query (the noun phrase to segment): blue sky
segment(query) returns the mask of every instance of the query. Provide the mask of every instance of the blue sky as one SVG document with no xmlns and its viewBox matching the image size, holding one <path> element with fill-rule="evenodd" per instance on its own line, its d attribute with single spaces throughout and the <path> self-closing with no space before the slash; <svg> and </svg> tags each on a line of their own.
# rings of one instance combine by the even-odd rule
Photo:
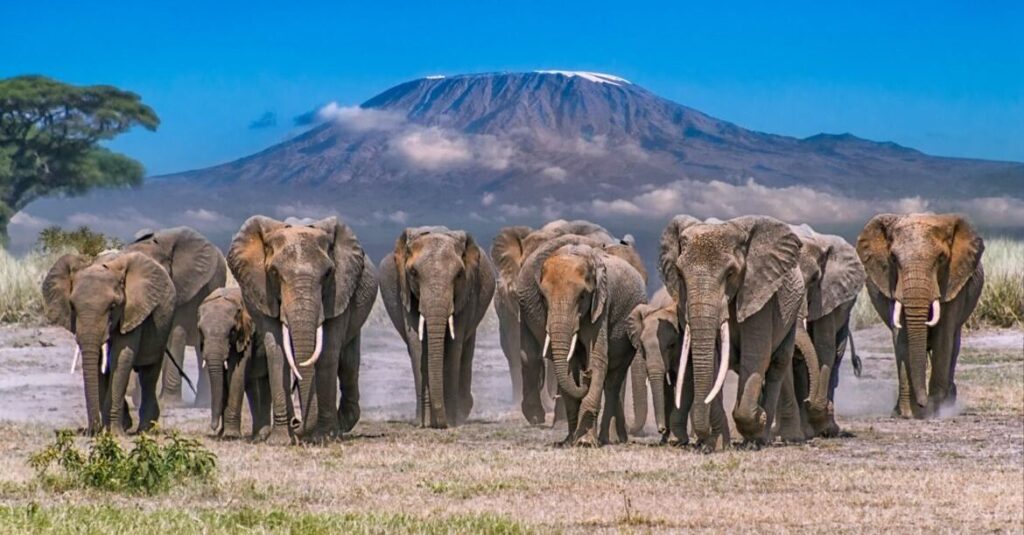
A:
<svg viewBox="0 0 1024 535">
<path fill-rule="evenodd" d="M 131 132 L 111 146 L 141 160 L 153 175 L 196 168 L 242 157 L 295 134 L 292 118 L 328 101 L 355 105 L 402 81 L 431 74 L 544 69 L 590 70 L 618 74 L 662 96 L 752 129 L 803 137 L 820 132 L 849 132 L 872 139 L 897 142 L 932 154 L 1024 161 L 1024 3 L 976 2 L 858 2 L 855 7 L 829 3 L 719 2 L 713 7 L 674 2 L 663 5 L 614 2 L 563 2 L 556 7 L 524 2 L 376 2 L 363 4 L 300 2 L 189 3 L 43 2 L 0 0 L 5 22 L 0 33 L 0 77 L 37 72 L 75 83 L 109 83 L 140 93 L 163 119 L 158 133 Z"/>
</svg>

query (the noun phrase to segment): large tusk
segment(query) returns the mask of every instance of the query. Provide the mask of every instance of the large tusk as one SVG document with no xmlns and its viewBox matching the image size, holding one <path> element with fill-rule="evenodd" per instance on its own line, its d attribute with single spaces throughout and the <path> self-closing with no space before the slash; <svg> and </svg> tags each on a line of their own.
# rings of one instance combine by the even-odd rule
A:
<svg viewBox="0 0 1024 535">
<path fill-rule="evenodd" d="M 322 352 L 323 336 L 323 328 L 321 323 L 316 330 L 316 335 L 314 351 L 311 357 L 307 360 L 301 363 L 300 366 L 309 366 L 315 364 L 318 360 Z"/>
<path fill-rule="evenodd" d="M 448 319 L 448 326 L 450 334 L 451 339 L 454 340 L 455 338 L 454 320 L 454 316 L 450 315 Z"/>
<path fill-rule="evenodd" d="M 282 330 L 282 344 L 285 355 L 292 372 L 297 379 L 301 380 L 301 376 L 296 365 L 292 348 L 289 329 L 286 324 L 282 323 L 281 332 Z"/>
<path fill-rule="evenodd" d="M 420 315 L 418 325 L 418 335 L 419 341 L 423 341 L 424 337 L 424 332 L 425 320 L 424 316 Z"/>
<path fill-rule="evenodd" d="M 542 358 L 546 356 L 548 352 L 550 345 L 550 335 L 546 333 L 546 335 L 542 351 Z"/>
<path fill-rule="evenodd" d="M 675 394 L 676 407 L 681 407 L 682 388 L 684 383 L 685 371 L 688 364 L 691 341 L 691 335 L 688 323 L 684 330 L 683 340 L 679 368 L 676 379 Z"/>
<path fill-rule="evenodd" d="M 719 370 L 715 383 L 710 393 L 705 399 L 705 404 L 709 404 L 716 396 L 723 387 L 729 367 L 730 353 L 730 335 L 728 321 L 722 323 L 720 330 L 721 342 L 721 354 Z"/>
<path fill-rule="evenodd" d="M 931 311 L 931 318 L 924 324 L 930 327 L 936 326 L 939 321 L 941 316 L 941 309 L 939 301 L 937 299 L 932 302 Z"/>
<path fill-rule="evenodd" d="M 72 374 L 74 374 L 76 367 L 81 355 L 81 349 L 77 342 L 75 344 L 75 349 L 72 360 L 70 372 Z"/>
<path fill-rule="evenodd" d="M 894 328 L 899 329 L 903 328 L 900 322 L 900 318 L 902 311 L 902 303 L 897 300 L 894 305 L 892 317 L 892 324 Z"/>
<path fill-rule="evenodd" d="M 573 356 L 576 343 L 577 343 L 578 333 L 574 333 L 574 334 L 571 340 L 569 351 L 567 357 L 567 362 L 571 361 Z"/>
<path fill-rule="evenodd" d="M 109 341 L 104 343 L 101 347 L 102 351 L 101 360 L 101 373 L 105 375 L 107 372 L 108 367 L 109 351 Z"/>
</svg>

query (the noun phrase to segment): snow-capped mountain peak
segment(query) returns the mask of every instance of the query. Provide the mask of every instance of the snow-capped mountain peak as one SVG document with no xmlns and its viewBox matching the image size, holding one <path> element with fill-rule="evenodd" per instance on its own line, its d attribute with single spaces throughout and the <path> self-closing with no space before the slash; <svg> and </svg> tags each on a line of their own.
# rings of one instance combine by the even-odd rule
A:
<svg viewBox="0 0 1024 535">
<path fill-rule="evenodd" d="M 632 84 L 627 80 L 617 76 L 597 72 L 579 71 L 549 70 L 538 70 L 534 72 L 545 74 L 551 74 L 560 75 L 568 77 L 579 77 L 595 83 L 602 83 L 615 85 L 628 84 Z"/>
</svg>

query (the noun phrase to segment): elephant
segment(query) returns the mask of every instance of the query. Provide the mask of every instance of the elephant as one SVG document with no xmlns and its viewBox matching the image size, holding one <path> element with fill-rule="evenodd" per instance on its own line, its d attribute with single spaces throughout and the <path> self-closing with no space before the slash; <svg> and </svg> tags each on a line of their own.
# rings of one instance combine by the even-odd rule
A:
<svg viewBox="0 0 1024 535">
<path fill-rule="evenodd" d="M 42 286 L 45 314 L 49 321 L 74 333 L 76 345 L 72 369 L 80 356 L 82 361 L 87 417 L 87 433 L 94 434 L 106 429 L 116 434 L 123 433 L 132 426 L 124 400 L 130 374 L 134 369 L 139 375 L 141 394 L 138 432 L 146 432 L 158 420 L 160 411 L 157 395 L 157 384 L 163 361 L 163 353 L 171 328 L 175 303 L 175 290 L 170 276 L 156 261 L 141 253 L 105 253 L 91 261 L 85 256 L 67 254 L 58 259 L 45 276 Z"/>
<path fill-rule="evenodd" d="M 143 230 L 136 234 L 136 240 L 124 250 L 144 253 L 158 262 L 170 275 L 175 286 L 176 298 L 175 310 L 163 368 L 161 403 L 163 406 L 181 404 L 181 373 L 184 363 L 184 351 L 186 346 L 199 347 L 198 309 L 203 300 L 215 290 L 224 286 L 226 281 L 226 266 L 224 257 L 220 250 L 201 234 L 190 227 L 177 227 L 157 231 Z M 209 379 L 202 368 L 199 374 L 195 405 L 202 406 L 209 404 Z"/>
<path fill-rule="evenodd" d="M 865 274 L 855 248 L 839 236 L 818 233 L 806 225 L 790 226 L 802 242 L 799 264 L 806 291 L 806 299 L 801 313 L 802 321 L 798 322 L 792 375 L 785 377 L 780 405 L 780 429 L 789 428 L 791 435 L 782 437 L 793 442 L 816 436 L 835 437 L 845 434 L 835 421 L 834 396 L 839 380 L 839 368 L 849 339 L 855 372 L 859 376 L 859 359 L 853 349 L 850 321 L 857 297 L 864 283 Z M 785 422 L 795 412 L 799 412 L 799 421 Z M 817 375 L 817 381 L 813 381 L 811 375 Z M 809 400 L 805 405 L 801 400 Z"/>
<path fill-rule="evenodd" d="M 976 307 L 984 285 L 983 255 L 985 242 L 965 217 L 954 214 L 913 213 L 904 215 L 878 214 L 868 222 L 858 237 L 857 251 L 866 273 L 868 294 L 876 311 L 892 332 L 899 382 L 899 394 L 893 416 L 924 418 L 935 416 L 941 409 L 955 404 L 957 393 L 954 377 L 960 346 L 962 326 Z M 931 375 L 927 377 L 930 362 Z"/>
<path fill-rule="evenodd" d="M 417 395 L 417 418 L 421 426 L 440 428 L 465 423 L 473 405 L 471 389 L 473 360 L 477 327 L 485 314 L 495 291 L 495 268 L 470 234 L 441 227 L 406 228 L 396 241 L 394 250 L 382 260 L 379 269 L 381 295 L 390 319 L 408 347 Z"/>
<path fill-rule="evenodd" d="M 547 223 L 539 229 L 522 226 L 514 226 L 502 228 L 492 242 L 491 256 L 498 270 L 498 279 L 494 301 L 494 306 L 499 322 L 500 343 L 509 365 L 515 400 L 520 404 L 524 416 L 530 424 L 539 425 L 545 422 L 547 410 L 554 408 L 556 421 L 560 412 L 554 398 L 556 386 L 552 380 L 554 370 L 544 366 L 534 369 L 524 367 L 523 363 L 527 361 L 520 338 L 522 326 L 516 281 L 524 260 L 546 241 L 565 235 L 579 235 L 610 245 L 626 243 L 631 247 L 632 239 L 628 235 L 620 242 L 601 226 L 582 220 L 569 221 L 558 220 Z M 638 268 L 643 269 L 641 261 Z"/>
<path fill-rule="evenodd" d="M 241 407 L 243 395 L 247 398 L 252 422 L 252 436 L 270 423 L 271 403 L 269 378 L 265 353 L 260 335 L 256 331 L 252 318 L 246 309 L 240 288 L 217 288 L 201 303 L 198 313 L 199 343 L 204 366 L 210 377 L 210 404 L 211 418 L 210 427 L 213 434 L 222 438 L 235 439 L 241 437 Z"/>
<path fill-rule="evenodd" d="M 634 428 L 629 430 L 630 435 L 636 435 L 647 419 L 647 381 L 649 377 L 656 423 L 663 442 L 669 441 L 670 430 L 678 444 L 688 444 L 686 415 L 677 411 L 670 393 L 672 388 L 671 379 L 676 375 L 681 349 L 681 338 L 675 302 L 664 287 L 654 294 L 649 304 L 639 304 L 632 311 L 627 325 L 630 339 L 636 351 L 636 356 L 630 368 L 633 388 Z"/>
<path fill-rule="evenodd" d="M 281 221 L 258 215 L 248 218 L 232 240 L 227 257 L 228 264 L 240 287 L 245 305 L 254 320 L 256 332 L 261 334 L 267 357 L 272 405 L 273 422 L 259 431 L 259 438 L 275 445 L 299 441 L 320 442 L 351 430 L 360 418 L 359 394 L 360 330 L 368 317 L 376 297 L 378 286 L 375 268 L 352 229 L 332 216 L 318 221 L 291 219 Z M 290 376 L 297 382 L 298 407 L 294 407 L 288 395 L 291 390 Z M 338 404 L 339 380 L 341 397 Z"/>
<path fill-rule="evenodd" d="M 635 265 L 603 247 L 603 243 L 579 235 L 564 235 L 544 243 L 525 260 L 516 283 L 523 325 L 521 338 L 527 358 L 523 368 L 536 370 L 542 367 L 541 359 L 552 359 L 559 392 L 565 403 L 568 434 L 562 445 L 598 446 L 609 442 L 609 427 L 614 416 L 617 440 L 624 441 L 626 437 L 624 414 L 619 397 L 627 371 L 635 353 L 626 325 L 630 312 L 646 299 L 645 284 Z M 605 401 L 599 437 L 595 425 L 603 394 Z"/>
<path fill-rule="evenodd" d="M 678 322 L 684 329 L 680 363 L 675 381 L 675 403 L 685 415 L 689 413 L 698 448 L 705 452 L 712 452 L 728 427 L 720 394 L 729 368 L 739 373 L 739 384 L 733 419 L 746 447 L 756 448 L 768 441 L 784 375 L 790 373 L 797 321 L 805 291 L 798 263 L 801 242 L 786 224 L 767 216 L 743 216 L 726 221 L 710 220 L 703 222 L 685 214 L 673 218 L 662 233 L 658 267 L 664 284 L 677 303 Z"/>
</svg>

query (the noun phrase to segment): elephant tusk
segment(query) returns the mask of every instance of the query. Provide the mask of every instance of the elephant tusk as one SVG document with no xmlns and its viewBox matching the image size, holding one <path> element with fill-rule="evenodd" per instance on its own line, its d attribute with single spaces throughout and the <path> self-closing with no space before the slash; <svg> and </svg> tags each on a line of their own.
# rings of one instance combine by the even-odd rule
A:
<svg viewBox="0 0 1024 535">
<path fill-rule="evenodd" d="M 314 351 L 311 357 L 307 360 L 301 363 L 300 366 L 309 366 L 315 364 L 318 360 L 322 352 L 323 336 L 323 329 L 322 324 L 316 329 L 316 335 Z"/>
<path fill-rule="evenodd" d="M 546 357 L 550 346 L 550 335 L 546 333 L 546 335 L 542 351 L 542 358 Z"/>
<path fill-rule="evenodd" d="M 107 374 L 109 355 L 109 342 L 105 342 L 101 347 L 102 348 L 101 363 L 101 374 Z"/>
<path fill-rule="evenodd" d="M 567 358 L 567 362 L 570 362 L 572 359 L 577 341 L 578 333 L 574 333 L 573 337 L 572 337 L 568 354 Z"/>
<path fill-rule="evenodd" d="M 688 364 L 691 341 L 691 335 L 688 323 L 684 329 L 683 340 L 679 368 L 677 374 L 675 389 L 675 395 L 676 407 L 681 407 L 681 398 L 686 368 Z"/>
<path fill-rule="evenodd" d="M 941 309 L 939 301 L 937 299 L 932 302 L 931 309 L 931 319 L 930 319 L 924 323 L 929 327 L 933 327 L 938 324 L 941 316 Z"/>
<path fill-rule="evenodd" d="M 894 305 L 892 317 L 892 326 L 897 329 L 901 329 L 900 317 L 902 312 L 902 303 L 897 300 Z"/>
<path fill-rule="evenodd" d="M 302 379 L 296 365 L 291 345 L 290 333 L 286 324 L 282 323 L 281 331 L 282 333 L 282 344 L 286 359 L 295 377 L 300 380 Z"/>
<path fill-rule="evenodd" d="M 705 399 L 704 403 L 709 404 L 717 395 L 723 387 L 729 367 L 730 353 L 730 334 L 728 321 L 722 323 L 720 330 L 721 342 L 721 353 L 719 369 L 716 381 L 710 393 Z"/>
<path fill-rule="evenodd" d="M 424 340 L 424 332 L 425 320 L 424 316 L 420 315 L 418 323 L 418 337 L 421 342 Z"/>
<path fill-rule="evenodd" d="M 72 374 L 74 374 L 76 367 L 81 355 L 81 349 L 77 342 L 75 344 L 75 349 L 72 360 L 70 372 Z"/>
<path fill-rule="evenodd" d="M 450 315 L 448 319 L 448 326 L 450 334 L 451 339 L 453 340 L 455 339 L 454 316 Z"/>
</svg>

